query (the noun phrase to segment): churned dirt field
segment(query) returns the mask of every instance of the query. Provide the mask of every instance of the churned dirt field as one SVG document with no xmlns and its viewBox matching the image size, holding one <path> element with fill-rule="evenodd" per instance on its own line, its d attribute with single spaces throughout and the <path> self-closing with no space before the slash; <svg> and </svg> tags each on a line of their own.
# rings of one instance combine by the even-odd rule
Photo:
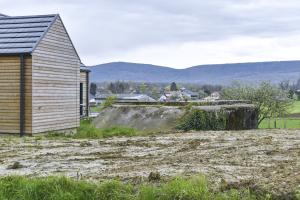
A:
<svg viewBox="0 0 300 200">
<path fill-rule="evenodd" d="M 300 130 L 256 130 L 255 131 L 217 132 L 202 132 L 182 133 L 144 137 L 118 138 L 95 140 L 53 139 L 48 139 L 40 137 L 27 137 L 22 139 L 14 137 L 0 137 L 0 175 L 25 175 L 32 176 L 65 175 L 76 178 L 95 180 L 99 180 L 115 178 L 136 183 L 146 181 L 150 172 L 159 172 L 164 179 L 176 175 L 182 175 L 187 176 L 200 173 L 204 174 L 213 182 L 227 185 L 251 185 L 269 189 L 277 193 L 285 193 L 300 187 Z"/>
</svg>

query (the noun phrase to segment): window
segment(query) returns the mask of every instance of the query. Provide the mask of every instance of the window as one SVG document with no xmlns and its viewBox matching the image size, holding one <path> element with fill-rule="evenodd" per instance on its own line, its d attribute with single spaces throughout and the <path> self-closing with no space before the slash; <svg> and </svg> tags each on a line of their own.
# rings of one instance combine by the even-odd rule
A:
<svg viewBox="0 0 300 200">
<path fill-rule="evenodd" d="M 83 83 L 80 83 L 80 116 L 83 116 Z"/>
</svg>

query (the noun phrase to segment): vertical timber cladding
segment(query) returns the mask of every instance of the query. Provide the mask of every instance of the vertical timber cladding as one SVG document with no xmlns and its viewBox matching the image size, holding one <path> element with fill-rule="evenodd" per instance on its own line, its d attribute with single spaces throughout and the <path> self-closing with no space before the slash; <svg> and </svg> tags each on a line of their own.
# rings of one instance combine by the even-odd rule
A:
<svg viewBox="0 0 300 200">
<path fill-rule="evenodd" d="M 21 113 L 20 104 L 20 82 L 21 62 L 19 54 L 14 56 L 0 56 L 0 133 L 8 133 L 19 134 L 20 132 Z M 25 117 L 24 129 L 24 133 L 31 134 L 32 130 L 32 124 L 31 126 L 32 118 L 32 87 L 31 89 L 32 81 L 32 61 L 31 56 L 24 56 L 24 62 L 25 88 L 24 99 L 25 107 L 25 112 L 24 119 Z"/>
<path fill-rule="evenodd" d="M 88 75 L 87 77 L 87 72 L 83 71 L 85 72 L 80 72 L 80 83 L 84 84 L 83 85 L 83 103 L 82 101 L 83 109 L 83 116 L 87 116 L 88 114 L 88 105 L 87 107 L 88 103 L 87 105 L 88 98 L 87 97 L 88 87 L 87 83 L 88 85 L 87 81 Z"/>
<path fill-rule="evenodd" d="M 33 92 L 32 96 L 33 108 L 33 133 L 45 132 L 50 131 L 69 129 L 75 128 L 79 126 L 79 98 L 80 60 L 64 27 L 60 18 L 58 17 L 32 54 L 32 60 L 33 75 L 32 82 Z"/>
</svg>

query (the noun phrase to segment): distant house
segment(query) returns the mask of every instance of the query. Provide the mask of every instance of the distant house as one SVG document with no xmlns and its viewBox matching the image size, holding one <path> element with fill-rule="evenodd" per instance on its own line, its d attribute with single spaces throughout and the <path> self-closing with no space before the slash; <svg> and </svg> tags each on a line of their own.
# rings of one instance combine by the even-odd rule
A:
<svg viewBox="0 0 300 200">
<path fill-rule="evenodd" d="M 96 102 L 100 103 L 106 100 L 107 98 L 112 96 L 116 98 L 116 102 L 156 102 L 156 100 L 152 98 L 145 94 L 100 94 L 102 95 L 97 95 L 95 98 Z"/>
<path fill-rule="evenodd" d="M 32 134 L 51 131 L 62 131 L 73 129 L 79 126 L 81 111 L 81 104 L 88 115 L 88 100 L 84 100 L 84 95 L 88 89 L 88 71 L 82 68 L 80 76 L 80 67 L 81 61 L 59 15 L 54 15 L 24 16 L 13 17 L 4 15 L 0 15 L 0 133 L 9 133 Z"/>
<path fill-rule="evenodd" d="M 198 94 L 189 90 L 185 88 L 181 88 L 180 90 L 176 91 L 165 91 L 164 94 L 160 97 L 158 101 L 163 102 L 179 102 L 193 100 L 198 100 Z"/>
<path fill-rule="evenodd" d="M 97 103 L 95 99 L 95 96 L 91 94 L 89 94 L 89 105 L 90 107 L 95 106 L 97 106 Z"/>
<path fill-rule="evenodd" d="M 219 92 L 214 92 L 209 96 L 204 98 L 203 100 L 209 101 L 213 101 L 218 100 L 222 97 L 221 96 Z"/>
<path fill-rule="evenodd" d="M 180 90 L 183 96 L 191 100 L 195 100 L 199 99 L 199 97 L 198 93 L 194 92 L 191 91 L 185 88 L 181 88 Z"/>
<path fill-rule="evenodd" d="M 180 92 L 182 91 L 167 91 L 169 92 L 165 92 L 159 99 L 160 102 L 176 102 L 188 100 L 183 96 L 184 95 Z"/>
</svg>

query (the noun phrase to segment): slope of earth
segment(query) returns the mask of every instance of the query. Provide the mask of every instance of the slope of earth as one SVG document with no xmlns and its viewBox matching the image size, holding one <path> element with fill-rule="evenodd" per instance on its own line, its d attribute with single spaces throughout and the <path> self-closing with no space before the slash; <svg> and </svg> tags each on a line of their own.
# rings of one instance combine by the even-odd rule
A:
<svg viewBox="0 0 300 200">
<path fill-rule="evenodd" d="M 300 130 L 257 130 L 255 131 L 242 131 L 230 132 L 226 131 L 214 132 L 200 132 L 182 133 L 144 137 L 120 138 L 97 140 L 85 140 L 61 139 L 49 140 L 37 137 L 20 139 L 16 138 L 0 137 L 0 176 L 15 174 L 33 176 L 60 175 L 92 180 L 99 180 L 116 178 L 135 183 L 146 181 L 150 172 L 158 172 L 165 178 L 176 175 L 182 175 L 187 176 L 203 172 L 213 182 L 231 184 L 246 184 L 267 188 L 276 193 L 287 193 L 300 186 Z"/>
</svg>

